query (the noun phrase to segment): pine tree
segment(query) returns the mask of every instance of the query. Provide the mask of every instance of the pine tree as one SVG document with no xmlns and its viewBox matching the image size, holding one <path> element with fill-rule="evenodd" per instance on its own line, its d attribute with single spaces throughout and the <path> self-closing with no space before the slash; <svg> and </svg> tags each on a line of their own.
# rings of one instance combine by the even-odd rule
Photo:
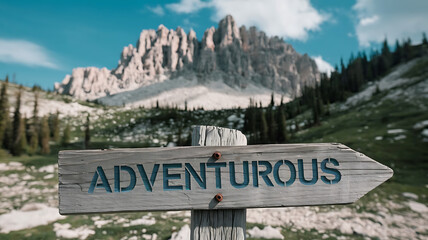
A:
<svg viewBox="0 0 428 240">
<path fill-rule="evenodd" d="M 361 58 L 357 58 L 353 63 L 353 71 L 354 77 L 353 75 L 354 82 L 354 86 L 353 90 L 354 92 L 358 92 L 364 83 L 364 73 L 362 64 L 362 60 Z"/>
<path fill-rule="evenodd" d="M 381 62 L 382 64 L 380 72 L 382 74 L 386 73 L 390 68 L 392 63 L 392 57 L 388 44 L 386 37 L 385 40 L 384 40 L 381 52 Z"/>
<path fill-rule="evenodd" d="M 271 96 L 271 100 L 269 106 L 268 104 L 267 113 L 268 132 L 268 143 L 275 143 L 276 141 L 276 136 L 277 128 L 276 124 L 275 113 L 273 109 L 275 104 L 274 101 L 274 93 L 272 92 Z"/>
<path fill-rule="evenodd" d="M 24 116 L 21 120 L 22 130 L 23 128 L 22 133 L 24 135 L 22 135 L 24 139 L 21 141 L 24 141 L 20 143 L 22 144 L 24 150 L 28 153 L 28 125 L 29 119 L 28 119 L 25 114 Z"/>
<path fill-rule="evenodd" d="M 63 134 L 61 140 L 61 146 L 65 147 L 66 146 L 69 144 L 70 144 L 70 140 L 71 136 L 70 131 L 71 133 L 70 126 L 67 122 L 67 124 L 65 128 L 64 127 Z"/>
<path fill-rule="evenodd" d="M 316 98 L 317 106 L 316 104 L 317 111 L 321 117 L 322 116 L 324 115 L 324 109 L 323 105 L 324 107 L 323 101 L 321 95 L 320 89 L 321 88 L 317 87 L 315 88 Z"/>
<path fill-rule="evenodd" d="M 32 155 L 38 153 L 39 143 L 38 139 L 39 139 L 38 129 L 32 128 L 31 133 L 30 139 L 29 154 Z"/>
<path fill-rule="evenodd" d="M 31 135 L 30 134 L 31 127 L 30 120 L 26 117 L 28 116 L 24 115 L 25 123 L 25 130 L 27 142 L 27 144 L 30 140 Z M 28 154 L 28 150 L 27 148 L 27 152 Z"/>
<path fill-rule="evenodd" d="M 20 113 L 21 101 L 22 90 L 22 86 L 21 86 L 17 95 L 16 105 L 14 114 L 13 119 L 12 128 L 13 126 L 11 152 L 14 156 L 18 156 L 22 154 L 24 150 L 24 143 L 26 142 L 25 135 L 25 127 Z"/>
<path fill-rule="evenodd" d="M 278 108 L 277 119 L 278 128 L 277 135 L 277 142 L 280 143 L 284 143 L 288 142 L 287 135 L 286 123 L 286 119 L 284 111 L 282 108 Z"/>
<path fill-rule="evenodd" d="M 85 133 L 84 144 L 85 149 L 88 149 L 89 148 L 90 140 L 91 136 L 90 138 L 90 116 L 88 113 L 87 118 L 85 129 Z"/>
<path fill-rule="evenodd" d="M 395 51 L 393 53 L 393 65 L 399 65 L 397 64 L 401 63 L 403 55 L 402 51 L 403 51 L 401 46 L 398 40 L 396 40 L 395 47 Z"/>
<path fill-rule="evenodd" d="M 33 115 L 33 124 L 37 125 L 38 123 L 38 97 L 39 99 L 37 89 L 34 94 L 34 98 Z"/>
<path fill-rule="evenodd" d="M 318 125 L 320 122 L 320 112 L 318 110 L 318 106 L 319 102 L 317 98 L 315 90 L 312 90 L 311 93 L 311 105 L 312 111 L 313 123 L 314 125 Z"/>
<path fill-rule="evenodd" d="M 25 152 L 27 148 L 27 141 L 25 131 L 25 118 L 21 118 L 19 122 L 20 126 L 19 127 L 19 139 L 18 144 L 15 149 L 18 154 L 15 156 L 18 156 L 24 153 L 26 153 Z"/>
<path fill-rule="evenodd" d="M 45 115 L 42 119 L 41 126 L 41 143 L 42 147 L 41 152 L 43 154 L 49 154 L 50 152 L 49 139 L 50 141 L 50 134 L 48 122 L 48 119 Z"/>
<path fill-rule="evenodd" d="M 428 42 L 427 37 L 425 31 L 423 34 L 422 44 L 426 46 L 428 46 Z"/>
<path fill-rule="evenodd" d="M 257 135 L 256 130 L 256 111 L 257 111 L 254 105 L 254 100 L 250 98 L 250 104 L 248 108 L 246 109 L 245 114 L 244 128 L 245 130 L 249 135 L 249 143 L 254 144 L 252 143 L 257 143 L 258 139 L 256 135 Z"/>
<path fill-rule="evenodd" d="M 352 51 L 349 59 L 348 66 L 351 64 L 352 64 L 352 61 L 353 63 L 355 59 L 354 54 Z"/>
<path fill-rule="evenodd" d="M 272 91 L 271 97 L 270 106 L 271 108 L 274 107 L 275 103 L 274 105 L 274 94 Z"/>
<path fill-rule="evenodd" d="M 411 39 L 409 38 L 408 37 L 407 41 L 404 42 L 403 49 L 403 54 L 405 61 L 410 61 L 414 56 L 414 54 L 412 46 Z"/>
<path fill-rule="evenodd" d="M 369 62 L 367 56 L 365 52 L 363 52 L 362 56 L 361 60 L 362 59 L 363 77 L 365 82 L 368 81 L 372 81 L 373 79 L 373 78 L 370 66 L 369 67 Z"/>
<path fill-rule="evenodd" d="M 250 134 L 252 133 L 249 133 L 250 127 L 249 128 L 250 124 L 250 112 L 252 103 L 252 99 L 250 97 L 249 101 L 250 99 L 250 104 L 247 108 L 246 110 L 245 108 L 244 121 L 244 126 L 243 130 L 248 133 Z"/>
<path fill-rule="evenodd" d="M 5 149 L 9 150 L 9 152 L 11 152 L 13 144 L 13 125 L 12 118 L 9 117 L 9 114 L 5 119 L 5 128 L 3 141 L 3 145 Z M 9 113 L 9 110 L 8 111 Z"/>
<path fill-rule="evenodd" d="M 7 92 L 8 82 L 8 77 L 7 75 L 5 81 L 2 85 L 2 87 L 0 91 L 0 149 L 3 145 L 4 146 L 3 142 L 6 133 L 7 125 L 8 121 L 9 123 L 9 108 Z"/>
<path fill-rule="evenodd" d="M 378 69 L 378 64 L 379 54 L 377 50 L 373 50 L 372 48 L 370 55 L 370 59 L 369 66 L 371 69 L 373 77 L 373 79 L 375 79 L 379 76 Z"/>
<path fill-rule="evenodd" d="M 56 142 L 58 142 L 60 137 L 60 127 L 59 112 L 58 110 L 54 116 L 53 115 L 52 123 L 52 127 L 51 131 L 53 140 Z"/>
<path fill-rule="evenodd" d="M 38 151 L 39 145 L 42 147 L 41 145 L 43 144 L 39 143 L 39 138 L 40 126 L 38 116 L 38 94 L 37 90 L 35 90 L 34 99 L 33 113 L 32 122 L 30 129 L 30 139 L 29 154 L 36 154 Z"/>
<path fill-rule="evenodd" d="M 329 96 L 329 100 L 332 102 L 345 100 L 343 98 L 343 92 L 341 88 L 341 78 L 340 74 L 338 70 L 338 66 L 336 64 L 335 69 L 336 70 L 331 73 L 330 81 L 331 87 L 331 93 Z"/>
<path fill-rule="evenodd" d="M 258 143 L 266 144 L 264 143 L 268 143 L 268 127 L 266 119 L 265 113 L 262 108 L 261 110 L 260 108 L 260 142 Z"/>
<path fill-rule="evenodd" d="M 268 134 L 269 134 L 268 138 L 268 143 L 275 143 L 277 139 L 277 123 L 275 117 L 275 113 L 272 107 L 272 105 L 271 104 L 267 111 L 268 115 Z"/>
<path fill-rule="evenodd" d="M 347 73 L 348 71 L 344 64 L 342 57 L 340 62 L 341 68 L 340 81 L 341 91 L 344 91 L 348 89 L 348 73 Z"/>
<path fill-rule="evenodd" d="M 343 75 L 346 71 L 346 68 L 343 61 L 343 58 L 341 58 L 340 61 L 341 68 L 341 72 Z"/>
<path fill-rule="evenodd" d="M 183 123 L 181 115 L 178 115 L 176 119 L 177 119 L 178 127 L 177 125 L 178 130 L 177 135 L 177 146 L 183 146 L 182 134 L 183 130 Z"/>
</svg>

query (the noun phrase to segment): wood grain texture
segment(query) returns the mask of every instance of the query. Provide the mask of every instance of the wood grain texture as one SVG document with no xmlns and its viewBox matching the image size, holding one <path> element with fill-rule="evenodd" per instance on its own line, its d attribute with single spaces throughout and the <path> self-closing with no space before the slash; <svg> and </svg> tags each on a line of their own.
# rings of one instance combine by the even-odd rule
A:
<svg viewBox="0 0 428 240">
<path fill-rule="evenodd" d="M 247 140 L 244 134 L 237 130 L 212 126 L 195 126 L 192 133 L 192 146 L 243 146 L 247 145 Z"/>
<path fill-rule="evenodd" d="M 393 173 L 391 169 L 341 144 L 333 143 L 315 143 L 311 144 L 289 144 L 267 145 L 237 146 L 223 146 L 160 148 L 130 149 L 64 151 L 59 152 L 59 206 L 61 214 L 137 211 L 169 210 L 218 209 L 299 206 L 352 203 L 377 186 L 391 177 Z M 248 186 L 238 189 L 233 187 L 230 183 L 229 168 L 223 168 L 221 173 L 222 189 L 216 189 L 215 172 L 213 168 L 206 168 L 206 189 L 200 188 L 196 181 L 192 179 L 192 190 L 163 191 L 163 176 L 160 169 L 151 193 L 147 191 L 138 173 L 137 164 L 143 164 L 149 175 L 155 164 L 180 163 L 191 163 L 198 171 L 200 163 L 215 162 L 211 155 L 216 151 L 222 152 L 222 158 L 216 162 L 235 163 L 236 175 L 236 182 L 242 182 L 243 161 L 267 161 L 273 164 L 279 160 L 288 160 L 295 165 L 297 170 L 298 159 L 303 159 L 304 175 L 310 177 L 312 173 L 311 159 L 317 159 L 321 161 L 326 158 L 335 158 L 340 164 L 336 167 L 342 175 L 340 182 L 336 184 L 326 184 L 319 179 L 314 185 L 301 185 L 299 175 L 291 186 L 267 186 L 262 179 L 258 178 L 259 184 L 257 188 L 253 187 L 253 180 L 251 176 Z M 137 173 L 136 186 L 131 192 L 108 193 L 103 189 L 96 188 L 93 194 L 87 193 L 98 166 L 102 166 L 112 189 L 114 181 L 114 166 L 130 166 Z M 184 185 L 184 169 L 169 169 L 170 173 L 180 174 L 181 179 L 169 180 L 170 185 Z M 285 180 L 290 174 L 286 167 L 281 167 L 278 172 Z M 129 182 L 129 176 L 122 171 L 120 181 L 125 187 Z M 224 200 L 218 204 L 212 201 L 214 196 L 219 192 L 223 194 Z M 321 173 L 321 167 L 318 161 L 317 170 Z M 261 165 L 259 170 L 263 170 Z"/>
<path fill-rule="evenodd" d="M 191 214 L 191 240 L 209 240 L 211 239 L 238 240 L 246 239 L 246 209 L 227 209 L 225 210 L 193 210 Z M 221 128 L 210 126 L 197 126 L 193 129 L 192 140 L 192 146 L 242 146 L 247 145 L 247 139 L 240 131 L 231 129 Z"/>
<path fill-rule="evenodd" d="M 190 239 L 194 240 L 198 239 L 199 240 L 219 239 L 224 240 L 237 240 L 246 239 L 246 209 L 228 209 L 226 210 L 193 210 L 191 218 L 191 237 Z"/>
</svg>

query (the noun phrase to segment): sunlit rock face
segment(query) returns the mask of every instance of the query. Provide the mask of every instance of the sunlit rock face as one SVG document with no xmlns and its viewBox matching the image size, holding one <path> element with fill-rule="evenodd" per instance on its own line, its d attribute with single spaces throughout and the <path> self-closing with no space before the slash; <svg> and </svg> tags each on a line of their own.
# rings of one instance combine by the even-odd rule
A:
<svg viewBox="0 0 428 240">
<path fill-rule="evenodd" d="M 221 80 L 229 86 L 244 89 L 249 85 L 258 85 L 276 92 L 281 92 L 290 96 L 298 96 L 305 85 L 312 85 L 319 80 L 319 73 L 315 62 L 307 55 L 301 55 L 295 51 L 291 45 L 276 37 L 269 37 L 263 32 L 258 30 L 254 27 L 247 29 L 243 26 L 239 28 L 231 15 L 226 17 L 219 22 L 217 29 L 213 27 L 206 30 L 201 40 L 198 40 L 194 31 L 187 33 L 179 26 L 176 30 L 168 29 L 161 24 L 157 30 L 143 30 L 135 46 L 131 45 L 124 47 L 116 68 L 111 70 L 104 68 L 100 69 L 95 67 L 79 68 L 73 69 L 72 74 L 65 77 L 62 83 L 55 83 L 55 90 L 59 93 L 71 95 L 83 100 L 90 100 L 115 94 L 121 92 L 133 90 L 169 79 L 181 78 L 196 79 L 202 84 L 212 81 Z"/>
</svg>

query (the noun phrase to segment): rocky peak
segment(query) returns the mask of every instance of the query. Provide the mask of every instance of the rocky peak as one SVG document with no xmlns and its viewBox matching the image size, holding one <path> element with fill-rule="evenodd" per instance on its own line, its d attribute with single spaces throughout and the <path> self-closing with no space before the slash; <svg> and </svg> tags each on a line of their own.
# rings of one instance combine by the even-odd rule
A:
<svg viewBox="0 0 428 240">
<path fill-rule="evenodd" d="M 157 36 L 157 40 L 156 43 L 162 45 L 167 45 L 168 43 L 169 32 L 170 32 L 165 26 L 161 24 L 158 28 L 156 32 Z"/>
<path fill-rule="evenodd" d="M 231 15 L 227 15 L 226 17 L 219 22 L 218 28 L 216 33 L 217 35 L 216 43 L 219 43 L 220 47 L 223 47 L 231 44 L 236 40 L 240 41 L 240 33 L 238 27 L 236 23 Z"/>
<path fill-rule="evenodd" d="M 175 31 L 176 32 L 178 36 L 183 37 L 183 36 L 186 37 L 187 36 L 185 32 L 181 27 L 177 27 Z"/>
<path fill-rule="evenodd" d="M 244 88 L 251 84 L 261 85 L 270 89 L 294 96 L 299 95 L 304 85 L 312 85 L 320 78 L 315 62 L 306 55 L 300 55 L 291 46 L 278 37 L 269 37 L 263 32 L 258 30 L 254 27 L 238 27 L 232 16 L 228 15 L 219 22 L 217 29 L 213 27 L 206 29 L 201 41 L 198 40 L 194 31 L 190 30 L 188 34 L 178 26 L 175 31 L 160 24 L 157 30 L 143 30 L 135 46 L 131 45 L 124 47 L 116 68 L 111 70 L 91 67 L 74 69 L 71 75 L 67 75 L 61 84 L 55 84 L 56 92 L 72 95 L 82 99 L 93 99 L 154 84 L 169 79 L 183 77 L 187 79 L 197 79 L 201 84 L 215 80 L 221 80 L 230 86 Z"/>
<path fill-rule="evenodd" d="M 188 36 L 188 40 L 191 40 L 196 39 L 196 34 L 194 30 L 192 28 L 189 32 Z"/>
<path fill-rule="evenodd" d="M 139 38 L 137 42 L 136 48 L 137 48 L 139 53 L 141 54 L 145 54 L 146 50 L 150 48 L 151 47 L 151 43 L 156 36 L 156 32 L 153 30 L 143 30 L 141 33 Z"/>
<path fill-rule="evenodd" d="M 212 51 L 214 51 L 215 50 L 214 35 L 216 31 L 217 30 L 213 27 L 212 27 L 208 29 L 204 32 L 204 35 L 202 39 L 202 48 L 205 49 L 209 49 Z"/>
</svg>

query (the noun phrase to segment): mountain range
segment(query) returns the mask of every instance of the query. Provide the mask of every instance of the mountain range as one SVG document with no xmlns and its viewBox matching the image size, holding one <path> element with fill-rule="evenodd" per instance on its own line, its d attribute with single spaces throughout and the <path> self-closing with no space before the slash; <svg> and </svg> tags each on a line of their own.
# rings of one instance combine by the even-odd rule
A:
<svg viewBox="0 0 428 240">
<path fill-rule="evenodd" d="M 131 45 L 124 47 L 117 67 L 113 69 L 91 67 L 77 68 L 73 69 L 72 74 L 66 76 L 61 83 L 55 83 L 55 91 L 62 94 L 70 95 L 82 100 L 97 100 L 108 105 L 153 106 L 155 102 L 166 105 L 173 105 L 181 107 L 187 104 L 191 107 L 204 107 L 208 109 L 238 107 L 247 107 L 251 96 L 257 101 L 265 103 L 269 102 L 271 93 L 276 93 L 275 101 L 279 101 L 282 95 L 287 101 L 301 94 L 302 88 L 306 85 L 313 85 L 321 78 L 315 61 L 306 54 L 301 55 L 289 44 L 279 37 L 271 37 L 253 27 L 248 29 L 244 26 L 239 27 L 230 14 L 220 21 L 217 28 L 212 27 L 206 30 L 201 40 L 197 39 L 195 31 L 191 30 L 187 33 L 179 26 L 176 30 L 168 29 L 161 24 L 157 30 L 143 30 L 135 46 Z"/>
</svg>

